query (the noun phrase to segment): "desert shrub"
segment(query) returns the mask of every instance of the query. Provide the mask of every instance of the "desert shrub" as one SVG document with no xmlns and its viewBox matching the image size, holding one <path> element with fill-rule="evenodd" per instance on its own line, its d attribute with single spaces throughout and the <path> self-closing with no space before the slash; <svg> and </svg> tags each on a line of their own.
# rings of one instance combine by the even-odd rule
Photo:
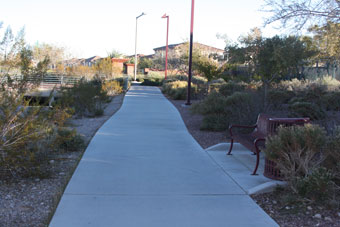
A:
<svg viewBox="0 0 340 227">
<path fill-rule="evenodd" d="M 102 89 L 107 95 L 112 96 L 117 95 L 123 92 L 123 90 L 121 85 L 118 81 L 114 81 L 115 80 L 111 81 L 107 81 L 102 84 Z"/>
<path fill-rule="evenodd" d="M 10 173 L 14 175 L 30 176 L 42 173 L 40 167 L 45 164 L 48 159 L 49 149 L 53 145 L 54 132 L 57 125 L 62 125 L 69 115 L 63 110 L 58 108 L 52 109 L 45 107 L 38 106 L 32 107 L 28 107 L 28 101 L 23 101 L 22 95 L 11 93 L 3 89 L 0 93 L 0 168 L 3 173 Z"/>
<path fill-rule="evenodd" d="M 125 91 L 129 89 L 131 85 L 132 77 L 128 76 L 124 76 L 126 77 L 118 77 L 114 79 L 115 81 L 119 82 L 120 85 L 123 89 Z"/>
<path fill-rule="evenodd" d="M 63 88 L 61 93 L 62 95 L 58 103 L 59 104 L 64 107 L 69 107 L 73 108 L 76 115 L 81 116 L 88 116 L 92 117 L 97 115 L 99 113 L 103 113 L 103 106 L 102 108 L 103 102 L 107 102 L 109 99 L 106 92 L 102 88 L 102 82 L 98 80 L 89 81 L 81 80 L 76 84 L 72 87 L 68 88 L 70 87 Z"/>
<path fill-rule="evenodd" d="M 259 109 L 257 105 L 255 105 L 254 96 L 248 93 L 236 92 L 233 95 L 226 97 L 216 92 L 211 92 L 202 102 L 195 104 L 191 107 L 191 111 L 195 114 L 202 114 L 204 117 L 201 125 L 201 129 L 204 130 L 222 131 L 227 129 L 230 124 L 249 124 L 254 123 L 259 112 Z"/>
<path fill-rule="evenodd" d="M 316 88 L 317 89 L 321 88 L 322 90 L 331 91 L 339 91 L 340 89 L 340 81 L 337 80 L 331 77 L 325 77 L 319 78 L 315 80 L 300 80 L 295 78 L 291 80 L 284 80 L 275 85 L 276 88 L 287 90 L 300 92 L 303 91 L 307 91 L 307 90 Z"/>
<path fill-rule="evenodd" d="M 300 80 L 295 78 L 291 80 L 283 80 L 279 82 L 279 83 L 274 86 L 277 88 L 283 90 L 295 91 L 297 92 L 305 90 L 307 86 L 307 84 L 305 80 Z"/>
<path fill-rule="evenodd" d="M 330 136 L 329 139 L 327 146 L 328 157 L 323 164 L 326 168 L 332 170 L 333 174 L 336 179 L 336 183 L 340 186 L 340 127 L 336 127 Z"/>
<path fill-rule="evenodd" d="M 147 78 L 155 78 L 164 79 L 165 75 L 165 73 L 163 72 L 158 72 L 150 71 L 144 79 Z"/>
<path fill-rule="evenodd" d="M 178 100 L 182 100 L 186 99 L 187 93 L 187 82 L 183 81 L 173 81 L 175 82 L 170 82 L 163 84 L 162 90 L 165 94 L 169 95 L 172 99 Z M 197 86 L 196 86 L 193 84 L 191 84 L 191 93 L 193 98 L 195 98 L 195 96 L 197 93 Z"/>
<path fill-rule="evenodd" d="M 218 91 L 222 85 L 226 84 L 226 81 L 224 79 L 220 78 L 219 79 L 213 80 L 207 83 L 207 85 L 205 86 L 208 90 L 208 94 L 209 93 L 213 91 Z"/>
<path fill-rule="evenodd" d="M 321 120 L 325 118 L 326 116 L 326 114 L 324 110 L 319 106 L 313 103 L 307 102 L 296 102 L 292 104 L 291 104 L 288 108 L 290 112 L 289 115 L 291 117 L 308 117 L 312 120 Z"/>
<path fill-rule="evenodd" d="M 197 114 L 207 115 L 212 114 L 224 114 L 226 106 L 226 97 L 216 92 L 213 92 L 207 96 L 204 100 L 199 103 L 196 103 L 192 105 L 190 109 L 192 113 Z"/>
<path fill-rule="evenodd" d="M 210 84 L 226 84 L 226 82 L 223 78 L 219 78 L 214 80 L 213 80 L 208 83 Z"/>
<path fill-rule="evenodd" d="M 228 83 L 221 85 L 221 87 L 219 89 L 219 93 L 225 96 L 229 96 L 233 94 L 235 92 L 241 92 L 245 90 L 246 86 L 246 84 L 245 83 L 241 83 L 229 82 Z"/>
<path fill-rule="evenodd" d="M 340 92 L 337 92 L 333 91 L 335 92 L 330 92 L 321 97 L 321 104 L 327 109 L 325 110 L 336 111 L 340 111 Z"/>
<path fill-rule="evenodd" d="M 288 102 L 294 97 L 295 93 L 291 91 L 285 90 L 275 90 L 273 89 L 268 91 L 268 100 L 269 104 L 273 106 L 275 108 L 281 107 L 284 104 L 290 103 Z"/>
<path fill-rule="evenodd" d="M 156 72 L 152 72 L 152 71 L 147 74 L 149 75 L 144 75 L 143 80 L 142 82 L 141 80 L 139 81 L 143 83 L 140 85 L 149 86 L 162 86 L 164 79 L 165 76 L 164 73 Z"/>
<path fill-rule="evenodd" d="M 340 89 L 340 81 L 330 76 L 326 76 L 319 78 L 312 82 L 310 83 L 312 83 L 324 86 L 326 87 L 327 91 L 339 91 Z"/>
<path fill-rule="evenodd" d="M 225 130 L 228 124 L 228 121 L 226 111 L 226 97 L 216 92 L 211 92 L 202 102 L 194 104 L 193 104 L 191 108 L 190 109 L 192 113 L 197 114 L 202 114 L 204 117 L 201 126 L 200 125 L 201 130 L 206 130 L 221 131 Z"/>
<path fill-rule="evenodd" d="M 144 82 L 144 78 L 142 77 L 140 77 L 135 80 L 142 83 Z"/>
<path fill-rule="evenodd" d="M 153 78 L 147 79 L 145 78 L 143 82 L 142 81 L 141 85 L 146 86 L 162 86 L 163 80 L 164 79 L 158 78 Z"/>
<path fill-rule="evenodd" d="M 307 86 L 306 90 L 302 92 L 301 92 L 297 94 L 307 102 L 314 103 L 321 106 L 322 105 L 321 101 L 321 97 L 322 97 L 327 94 L 327 87 L 323 85 L 316 84 L 312 84 L 308 86 Z"/>
<path fill-rule="evenodd" d="M 266 147 L 264 151 L 267 158 L 275 162 L 282 173 L 289 186 L 290 192 L 304 200 L 311 202 L 320 202 L 329 204 L 339 206 L 339 201 L 335 198 L 338 196 L 339 180 L 336 175 L 340 169 L 337 168 L 340 157 L 339 146 L 340 132 L 335 132 L 331 140 L 327 135 L 324 129 L 317 125 L 308 124 L 304 126 L 283 127 L 279 128 L 277 135 L 271 136 L 266 140 Z M 335 152 L 335 158 L 330 155 Z M 329 160 L 333 162 L 329 165 Z"/>
<path fill-rule="evenodd" d="M 166 83 L 168 82 L 181 81 L 188 81 L 188 76 L 186 75 L 171 75 L 173 76 L 169 76 L 168 75 L 167 80 L 163 81 Z M 207 83 L 207 79 L 203 77 L 199 76 L 192 76 L 192 81 L 190 81 L 194 84 L 200 85 L 205 84 Z"/>
<path fill-rule="evenodd" d="M 78 135 L 76 130 L 75 129 L 71 130 L 66 128 L 59 128 L 57 131 L 55 142 L 55 145 L 58 151 L 68 152 L 69 151 L 78 151 L 84 148 L 85 146 L 84 141 L 80 135 Z"/>
<path fill-rule="evenodd" d="M 298 195 L 302 196 L 303 198 L 307 198 L 313 201 L 320 202 L 322 202 L 331 198 L 334 193 L 335 188 L 334 185 L 333 181 L 332 181 L 334 177 L 331 171 L 323 167 L 320 167 L 313 169 L 307 176 L 303 177 L 298 177 L 296 180 L 296 188 Z"/>
<path fill-rule="evenodd" d="M 266 140 L 266 147 L 264 151 L 267 158 L 277 163 L 277 167 L 279 168 L 294 191 L 297 191 L 295 182 L 298 177 L 305 177 L 322 162 L 322 151 L 326 143 L 326 133 L 324 129 L 316 125 L 308 124 L 304 126 L 282 127 L 278 129 L 278 134 L 270 137 Z"/>
<path fill-rule="evenodd" d="M 141 74 L 137 74 L 136 77 L 136 81 L 141 82 L 143 82 L 146 76 L 147 75 Z"/>
</svg>

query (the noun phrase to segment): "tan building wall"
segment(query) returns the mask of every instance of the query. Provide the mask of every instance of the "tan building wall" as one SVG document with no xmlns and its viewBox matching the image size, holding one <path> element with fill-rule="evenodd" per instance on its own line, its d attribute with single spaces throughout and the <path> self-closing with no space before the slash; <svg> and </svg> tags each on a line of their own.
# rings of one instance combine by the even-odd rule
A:
<svg viewBox="0 0 340 227">
<path fill-rule="evenodd" d="M 113 74 L 120 74 L 124 73 L 124 63 L 128 61 L 128 59 L 122 59 L 116 58 L 112 58 L 112 70 Z"/>
<path fill-rule="evenodd" d="M 125 66 L 126 64 L 126 74 L 129 75 L 134 75 L 134 68 L 135 68 L 134 64 L 130 64 L 126 63 Z"/>
</svg>

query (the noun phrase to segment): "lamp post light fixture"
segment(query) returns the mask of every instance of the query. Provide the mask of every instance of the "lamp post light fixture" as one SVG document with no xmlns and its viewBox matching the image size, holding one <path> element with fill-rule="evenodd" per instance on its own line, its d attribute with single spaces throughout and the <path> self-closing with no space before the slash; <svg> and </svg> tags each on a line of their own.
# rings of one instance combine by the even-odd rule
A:
<svg viewBox="0 0 340 227">
<path fill-rule="evenodd" d="M 192 0 L 191 11 L 191 18 L 190 35 L 190 41 L 189 58 L 189 67 L 188 82 L 187 99 L 187 103 L 186 101 L 185 105 L 191 105 L 191 99 L 190 101 L 191 95 L 191 87 L 192 69 L 192 60 L 193 42 L 193 35 L 194 17 L 194 0 Z"/>
<path fill-rule="evenodd" d="M 166 49 L 165 64 L 165 81 L 167 78 L 167 74 L 168 58 L 168 42 L 169 26 L 169 15 L 164 14 L 162 17 L 163 18 L 167 18 L 167 28 L 166 43 Z"/>
<path fill-rule="evenodd" d="M 134 64 L 135 62 L 134 66 L 135 64 L 134 69 L 134 81 L 136 81 L 137 69 L 137 22 L 138 18 L 143 17 L 141 16 L 146 15 L 143 11 L 142 14 L 136 17 L 136 24 L 135 39 L 135 60 Z"/>
</svg>

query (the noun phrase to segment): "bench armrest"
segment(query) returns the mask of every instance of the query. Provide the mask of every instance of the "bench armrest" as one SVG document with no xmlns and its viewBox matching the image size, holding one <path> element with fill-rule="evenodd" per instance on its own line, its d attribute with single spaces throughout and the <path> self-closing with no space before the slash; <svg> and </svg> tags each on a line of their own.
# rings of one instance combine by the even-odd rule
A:
<svg viewBox="0 0 340 227">
<path fill-rule="evenodd" d="M 259 147 L 258 143 L 261 142 L 265 142 L 265 138 L 261 137 L 262 138 L 257 138 L 254 140 L 254 144 L 257 152 L 260 150 Z"/>
<path fill-rule="evenodd" d="M 231 138 L 233 136 L 232 132 L 232 128 L 256 128 L 257 126 L 257 124 L 253 125 L 250 125 L 252 126 L 246 125 L 230 125 L 229 127 L 229 131 Z"/>
</svg>

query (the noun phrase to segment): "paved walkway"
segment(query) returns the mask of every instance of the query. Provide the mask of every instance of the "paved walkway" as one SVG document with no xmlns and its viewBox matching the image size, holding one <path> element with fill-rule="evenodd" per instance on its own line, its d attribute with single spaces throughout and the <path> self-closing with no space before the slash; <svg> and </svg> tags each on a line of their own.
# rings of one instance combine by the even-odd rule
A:
<svg viewBox="0 0 340 227">
<path fill-rule="evenodd" d="M 189 227 L 245 226 L 278 226 L 244 191 L 197 143 L 188 132 L 177 110 L 172 105 L 161 93 L 158 88 L 138 86 L 133 86 L 126 95 L 123 105 L 119 111 L 102 126 L 93 139 L 87 149 L 63 195 L 50 226 L 57 227 L 111 226 L 116 227 Z"/>
</svg>

